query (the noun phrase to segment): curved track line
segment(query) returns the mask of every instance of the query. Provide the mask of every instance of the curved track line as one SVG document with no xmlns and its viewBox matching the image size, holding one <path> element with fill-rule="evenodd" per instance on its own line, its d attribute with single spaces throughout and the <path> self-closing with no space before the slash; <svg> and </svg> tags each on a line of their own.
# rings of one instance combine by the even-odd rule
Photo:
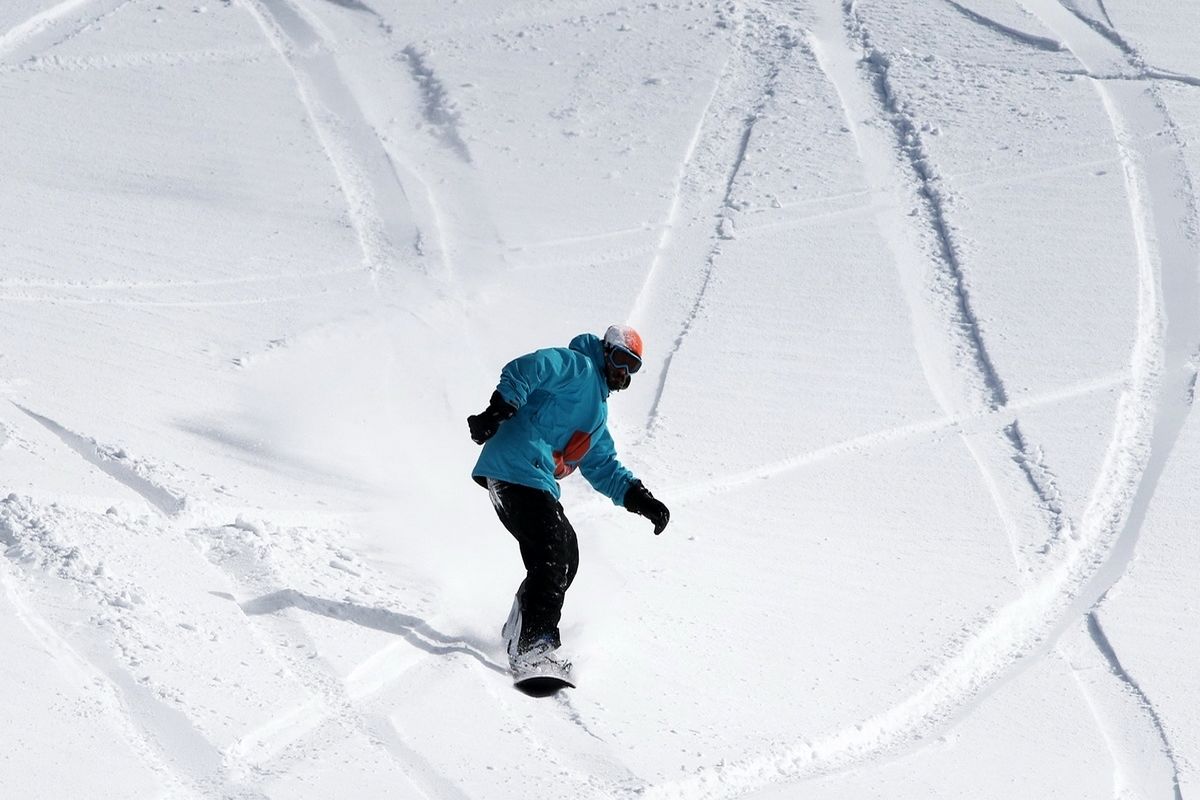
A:
<svg viewBox="0 0 1200 800">
<path fill-rule="evenodd" d="M 1112 556 L 1096 573 L 1083 597 L 1092 603 L 1080 611 L 1088 614 L 1090 635 L 1114 674 L 1136 689 L 1145 702 L 1142 706 L 1168 762 L 1166 772 L 1173 776 L 1173 792 L 1179 797 L 1178 762 L 1157 709 L 1121 664 L 1114 649 L 1100 627 L 1096 613 L 1131 561 L 1156 489 L 1191 409 L 1196 371 L 1193 355 L 1200 341 L 1200 286 L 1197 281 L 1200 253 L 1196 238 L 1200 222 L 1192 180 L 1182 153 L 1183 142 L 1155 86 L 1124 83 L 1112 87 L 1094 79 L 1094 87 L 1110 120 L 1121 157 L 1139 262 L 1143 269 L 1157 272 L 1157 298 L 1161 308 L 1161 348 L 1155 365 L 1161 372 L 1162 391 L 1154 413 L 1149 456 Z M 1128 65 L 1144 71 L 1144 58 L 1115 31 L 1073 9 L 1049 0 L 1021 0 L 1052 29 L 1057 29 L 1083 67 L 1090 72 Z M 1162 147 L 1162 134 L 1169 136 L 1170 147 Z M 1167 787 L 1155 787 L 1159 794 L 1165 793 Z"/>
<path fill-rule="evenodd" d="M 72 39 L 96 23 L 110 16 L 122 8 L 130 4 L 133 0 L 65 0 L 19 24 L 0 36 L 0 60 L 15 55 L 19 61 L 27 59 Z M 43 45 L 38 38 L 77 11 L 89 5 L 99 5 L 99 10 L 94 16 L 47 45 Z"/>
<path fill-rule="evenodd" d="M 1053 646 L 1065 630 L 1099 601 L 1124 570 L 1162 468 L 1187 411 L 1186 392 L 1170 392 L 1177 379 L 1192 376 L 1168 365 L 1168 396 L 1179 396 L 1162 404 L 1156 403 L 1164 358 L 1182 352 L 1188 355 L 1195 350 L 1195 259 L 1186 234 L 1195 227 L 1190 198 L 1174 202 L 1188 204 L 1187 226 L 1179 226 L 1179 215 L 1168 213 L 1158 220 L 1154 238 L 1146 231 L 1151 217 L 1141 187 L 1140 159 L 1130 158 L 1119 115 L 1113 115 L 1127 180 L 1138 250 L 1138 327 L 1131 355 L 1130 382 L 1119 401 L 1108 451 L 1080 525 L 1080 537 L 1063 559 L 1013 601 L 993 615 L 962 649 L 936 669 L 932 679 L 906 700 L 860 724 L 831 733 L 813 743 L 781 745 L 769 753 L 724 766 L 705 769 L 683 781 L 650 788 L 645 797 L 712 798 L 753 791 L 775 782 L 799 780 L 843 770 L 913 746 L 923 737 L 962 718 L 992 692 Z M 1176 330 L 1164 344 L 1166 313 L 1160 282 L 1190 283 L 1192 291 L 1184 293 L 1184 331 Z M 1193 259 L 1179 258 L 1178 251 L 1164 264 L 1154 246 L 1165 238 L 1170 249 L 1192 253 Z M 854 15 L 851 1 L 845 5 L 847 15 Z"/>
<path fill-rule="evenodd" d="M 62 19 L 97 0 L 65 0 L 36 14 L 11 28 L 0 36 L 0 58 L 5 57 L 19 46 Z"/>
</svg>

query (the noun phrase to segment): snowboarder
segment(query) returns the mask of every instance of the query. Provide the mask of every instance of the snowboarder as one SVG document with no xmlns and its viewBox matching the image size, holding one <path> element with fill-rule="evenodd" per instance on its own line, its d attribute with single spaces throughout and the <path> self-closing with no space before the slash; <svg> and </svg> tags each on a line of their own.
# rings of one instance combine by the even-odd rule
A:
<svg viewBox="0 0 1200 800">
<path fill-rule="evenodd" d="M 624 390 L 641 367 L 643 347 L 640 335 L 628 326 L 610 326 L 603 339 L 589 333 L 577 335 L 567 348 L 546 348 L 518 357 L 505 366 L 486 410 L 467 419 L 473 442 L 485 445 L 472 473 L 475 481 L 486 488 L 501 522 L 518 542 L 527 575 L 518 590 L 503 634 L 515 680 L 532 674 L 554 675 L 569 685 L 570 663 L 557 652 L 561 644 L 559 624 L 565 594 L 578 569 L 577 537 L 559 502 L 559 481 L 578 468 L 593 487 L 630 511 L 648 518 L 659 535 L 669 522 L 669 510 L 619 461 L 607 425 L 607 400 L 611 391 Z"/>
</svg>

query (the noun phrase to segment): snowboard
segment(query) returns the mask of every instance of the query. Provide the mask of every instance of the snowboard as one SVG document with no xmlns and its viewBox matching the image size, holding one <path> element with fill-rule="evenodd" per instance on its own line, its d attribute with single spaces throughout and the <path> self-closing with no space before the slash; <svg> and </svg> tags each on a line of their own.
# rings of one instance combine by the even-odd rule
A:
<svg viewBox="0 0 1200 800">
<path fill-rule="evenodd" d="M 533 697 L 545 697 L 556 693 L 565 688 L 575 688 L 571 675 L 570 667 L 550 660 L 544 660 L 531 665 L 517 665 L 512 668 L 514 687 Z"/>
</svg>

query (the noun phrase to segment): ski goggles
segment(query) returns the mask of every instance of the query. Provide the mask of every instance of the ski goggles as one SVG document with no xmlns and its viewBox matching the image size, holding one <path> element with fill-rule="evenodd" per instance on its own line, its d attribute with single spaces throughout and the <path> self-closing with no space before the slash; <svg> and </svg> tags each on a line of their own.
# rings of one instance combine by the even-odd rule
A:
<svg viewBox="0 0 1200 800">
<path fill-rule="evenodd" d="M 618 346 L 609 346 L 607 356 L 609 363 L 616 368 L 625 370 L 630 374 L 636 373 L 642 367 L 642 362 L 641 358 L 631 351 Z"/>
</svg>

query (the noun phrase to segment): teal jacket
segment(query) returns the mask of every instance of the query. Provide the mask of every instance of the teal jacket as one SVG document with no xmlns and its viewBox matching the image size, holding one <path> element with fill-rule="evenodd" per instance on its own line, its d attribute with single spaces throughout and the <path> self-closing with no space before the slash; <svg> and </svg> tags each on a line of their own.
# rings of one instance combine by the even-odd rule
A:
<svg viewBox="0 0 1200 800">
<path fill-rule="evenodd" d="M 605 379 L 603 344 L 595 334 L 579 334 L 570 343 L 569 348 L 547 348 L 516 358 L 503 368 L 497 390 L 503 399 L 518 410 L 485 444 L 473 471 L 474 480 L 484 486 L 488 477 L 548 491 L 557 499 L 560 495 L 559 481 L 578 468 L 591 485 L 620 506 L 635 477 L 617 459 L 615 446 L 607 427 L 607 401 L 609 390 Z"/>
</svg>

